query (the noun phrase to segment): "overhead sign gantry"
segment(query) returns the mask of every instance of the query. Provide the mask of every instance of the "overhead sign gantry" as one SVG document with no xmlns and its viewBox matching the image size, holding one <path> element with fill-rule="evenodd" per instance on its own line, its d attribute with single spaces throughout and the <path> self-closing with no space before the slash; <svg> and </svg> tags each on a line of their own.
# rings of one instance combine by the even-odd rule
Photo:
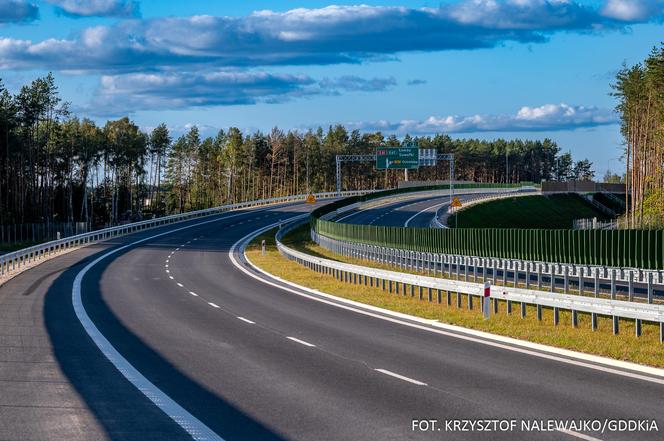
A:
<svg viewBox="0 0 664 441">
<path fill-rule="evenodd" d="M 341 155 L 336 155 L 336 190 L 337 194 L 341 195 L 341 166 L 343 162 L 375 162 L 376 169 L 382 170 L 393 169 L 400 169 L 407 170 L 417 169 L 421 166 L 435 166 L 438 161 L 449 160 L 450 168 L 450 194 L 453 195 L 454 191 L 453 178 L 454 180 L 454 154 L 439 153 L 434 149 L 421 149 L 414 143 L 398 147 L 390 147 L 386 146 L 377 148 L 375 154 Z"/>
</svg>

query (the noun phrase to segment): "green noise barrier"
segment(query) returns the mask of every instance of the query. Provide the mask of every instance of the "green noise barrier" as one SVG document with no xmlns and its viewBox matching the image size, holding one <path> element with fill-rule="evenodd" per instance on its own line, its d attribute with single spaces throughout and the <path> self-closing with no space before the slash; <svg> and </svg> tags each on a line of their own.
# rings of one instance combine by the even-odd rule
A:
<svg viewBox="0 0 664 441">
<path fill-rule="evenodd" d="M 320 219 L 324 215 L 349 204 L 401 193 L 426 190 L 445 189 L 445 186 L 391 190 L 344 199 L 314 210 L 310 219 L 311 228 L 319 234 L 337 240 L 422 252 L 440 253 L 573 264 L 637 268 L 655 270 L 664 269 L 664 230 L 596 230 L 477 228 L 444 229 L 393 227 L 339 223 Z M 488 184 L 462 184 L 455 188 L 496 188 Z"/>
</svg>

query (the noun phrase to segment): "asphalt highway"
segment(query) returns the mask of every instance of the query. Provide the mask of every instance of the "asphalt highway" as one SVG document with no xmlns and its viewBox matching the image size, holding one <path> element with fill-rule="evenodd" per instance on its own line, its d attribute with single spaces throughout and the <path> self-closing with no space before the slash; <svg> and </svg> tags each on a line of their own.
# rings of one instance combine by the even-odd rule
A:
<svg viewBox="0 0 664 441">
<path fill-rule="evenodd" d="M 428 227 L 436 211 L 446 209 L 450 202 L 449 196 L 428 196 L 424 197 L 409 198 L 405 200 L 392 200 L 387 203 L 345 213 L 336 220 L 345 223 L 391 226 Z M 467 199 L 477 195 L 458 195 L 459 198 L 462 202 Z"/>
<path fill-rule="evenodd" d="M 79 440 L 116 439 L 127 440 L 192 439 L 185 422 L 173 420 L 127 380 L 97 346 L 79 320 L 72 302 L 72 285 L 81 270 L 107 251 L 128 246 L 90 267 L 81 280 L 82 303 L 92 323 L 125 360 L 158 389 L 221 438 L 228 440 L 292 439 L 297 440 L 504 439 L 662 439 L 661 432 L 580 433 L 576 431 L 490 432 L 446 430 L 445 420 L 508 419 L 532 421 L 555 419 L 654 419 L 664 431 L 660 408 L 664 402 L 664 379 L 618 369 L 505 345 L 487 344 L 483 339 L 404 319 L 396 320 L 385 314 L 360 307 L 349 309 L 345 304 L 294 288 L 282 289 L 283 284 L 259 274 L 245 263 L 240 252 L 229 253 L 234 244 L 254 231 L 312 209 L 309 205 L 297 204 L 228 214 L 152 230 L 86 248 L 47 262 L 14 278 L 0 288 L 0 439 Z M 427 205 L 444 202 L 431 200 L 394 210 L 389 221 L 401 225 Z M 438 419 L 437 431 L 412 431 L 412 419 Z"/>
</svg>

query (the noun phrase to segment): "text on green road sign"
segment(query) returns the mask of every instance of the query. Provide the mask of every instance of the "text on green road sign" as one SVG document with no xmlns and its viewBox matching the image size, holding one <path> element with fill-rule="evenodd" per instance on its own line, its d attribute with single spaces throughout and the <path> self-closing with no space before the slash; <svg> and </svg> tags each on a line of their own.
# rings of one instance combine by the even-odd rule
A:
<svg viewBox="0 0 664 441">
<path fill-rule="evenodd" d="M 417 169 L 419 166 L 419 147 L 381 147 L 376 149 L 376 169 Z"/>
</svg>

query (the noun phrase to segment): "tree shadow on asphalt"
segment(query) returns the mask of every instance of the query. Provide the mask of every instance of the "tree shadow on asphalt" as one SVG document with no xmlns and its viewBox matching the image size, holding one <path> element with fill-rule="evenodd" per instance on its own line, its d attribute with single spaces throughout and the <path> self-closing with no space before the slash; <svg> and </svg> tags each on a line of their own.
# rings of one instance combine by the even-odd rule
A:
<svg viewBox="0 0 664 441">
<path fill-rule="evenodd" d="M 65 375 L 85 402 L 109 438 L 116 440 L 167 440 L 192 439 L 187 433 L 129 382 L 105 357 L 90 338 L 76 317 L 72 303 L 72 283 L 77 273 L 90 261 L 107 251 L 103 251 L 72 266 L 57 278 L 46 294 L 44 309 L 45 324 L 53 346 L 54 356 Z M 203 422 L 220 436 L 228 440 L 282 440 L 281 436 L 194 381 L 145 344 L 118 320 L 96 290 L 85 291 L 83 299 L 86 310 L 102 333 L 117 347 L 117 342 L 121 342 L 123 355 L 145 376 L 175 401 Z M 99 276 L 114 259 L 108 257 L 91 269 L 86 278 Z M 161 382 L 155 382 L 153 378 L 161 378 Z"/>
</svg>

